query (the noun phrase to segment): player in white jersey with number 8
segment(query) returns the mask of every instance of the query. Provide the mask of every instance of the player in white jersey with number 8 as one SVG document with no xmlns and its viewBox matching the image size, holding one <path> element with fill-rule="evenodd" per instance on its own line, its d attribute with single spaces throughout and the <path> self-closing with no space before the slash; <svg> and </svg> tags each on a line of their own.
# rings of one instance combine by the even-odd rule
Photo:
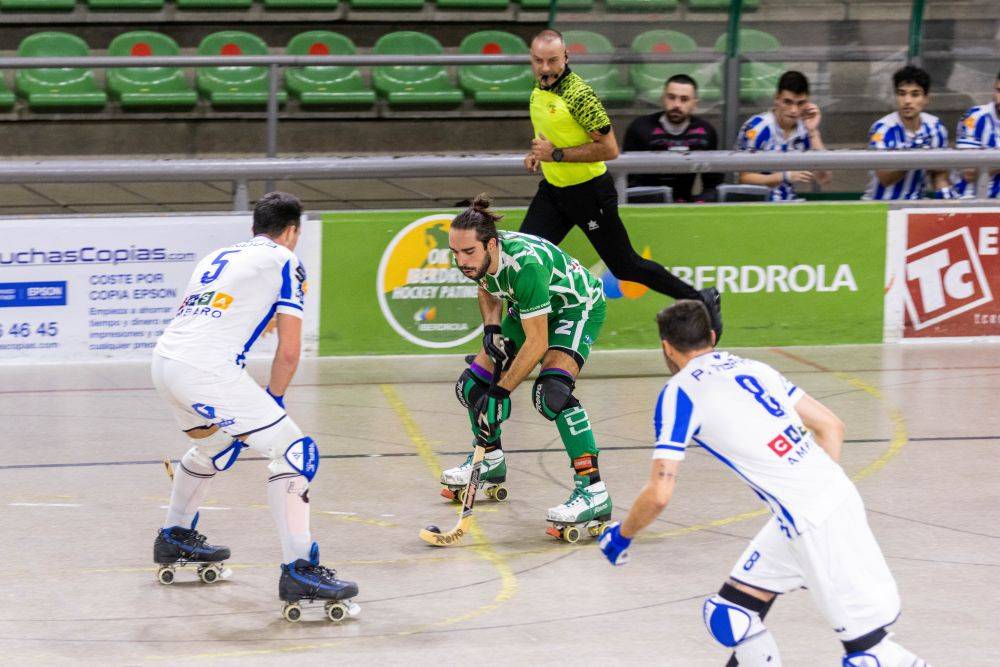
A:
<svg viewBox="0 0 1000 667">
<path fill-rule="evenodd" d="M 843 667 L 927 667 L 925 662 L 891 640 L 886 629 L 901 613 L 897 586 L 870 529 L 859 493 L 837 462 L 843 442 L 843 425 L 835 414 L 766 364 L 715 350 L 708 312 L 699 301 L 679 301 L 657 316 L 666 363 L 674 375 L 661 392 L 654 417 L 656 438 L 651 477 L 623 522 L 612 524 L 601 538 L 601 550 L 614 565 L 627 563 L 630 541 L 662 512 L 673 494 L 677 470 L 689 445 L 698 444 L 741 477 L 770 508 L 773 515 L 741 555 L 719 593 L 704 601 L 703 619 L 714 640 L 735 650 L 729 664 L 747 667 L 781 667 L 777 644 L 762 620 L 777 595 L 806 587 L 844 645 Z"/>
<path fill-rule="evenodd" d="M 348 601 L 359 592 L 356 583 L 336 579 L 333 571 L 320 566 L 318 547 L 310 535 L 308 490 L 320 463 L 318 445 L 301 431 L 284 410 L 284 396 L 299 361 L 306 281 L 305 270 L 293 252 L 301 233 L 302 204 L 292 195 L 274 192 L 264 195 L 253 209 L 253 239 L 213 251 L 198 263 L 186 288 L 184 300 L 155 347 L 151 373 L 158 393 L 166 400 L 191 446 L 180 461 L 165 522 L 154 543 L 154 561 L 161 565 L 160 582 L 171 583 L 174 565 L 200 564 L 199 574 L 229 557 L 229 548 L 207 545 L 205 537 L 196 531 L 197 511 L 215 474 L 232 466 L 245 446 L 268 458 L 267 500 L 281 537 L 283 556 L 278 596 L 285 601 L 284 617 L 293 622 L 300 618 L 299 600 L 324 600 L 331 621 L 358 613 L 358 606 Z M 279 339 L 266 391 L 244 370 L 246 354 L 274 319 Z"/>
</svg>

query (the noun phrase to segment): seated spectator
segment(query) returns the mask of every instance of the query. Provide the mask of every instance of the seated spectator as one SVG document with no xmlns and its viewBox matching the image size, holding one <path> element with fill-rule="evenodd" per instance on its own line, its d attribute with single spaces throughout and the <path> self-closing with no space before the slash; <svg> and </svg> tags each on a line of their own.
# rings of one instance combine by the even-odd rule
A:
<svg viewBox="0 0 1000 667">
<path fill-rule="evenodd" d="M 869 148 L 877 150 L 903 150 L 948 148 L 947 130 L 937 117 L 923 112 L 929 101 L 930 75 L 923 69 L 907 65 L 893 74 L 893 82 L 897 107 L 897 111 L 885 116 L 874 123 L 869 132 Z M 913 200 L 922 198 L 926 180 L 925 169 L 911 170 L 877 170 L 872 173 L 872 178 L 863 198 L 873 200 Z M 952 198 L 947 171 L 929 171 L 936 197 Z"/>
<path fill-rule="evenodd" d="M 993 103 L 973 107 L 963 115 L 958 124 L 956 134 L 956 149 L 1000 149 L 1000 72 L 994 85 Z M 973 168 L 959 171 L 952 191 L 956 197 L 973 198 L 977 196 L 976 189 L 979 173 L 978 169 Z M 993 199 L 1000 198 L 1000 170 L 992 170 L 990 174 L 987 191 L 983 196 Z"/>
<path fill-rule="evenodd" d="M 710 123 L 694 115 L 698 102 L 698 90 L 696 81 L 688 75 L 679 74 L 671 77 L 666 82 L 661 99 L 663 111 L 641 116 L 632 121 L 626 131 L 624 142 L 624 151 L 661 151 L 718 150 L 717 133 Z M 671 173 L 667 174 L 629 174 L 628 186 L 668 186 L 672 188 L 674 201 L 714 201 L 716 197 L 715 188 L 723 181 L 723 173 L 701 173 L 702 191 L 697 195 L 693 194 L 695 173 Z"/>
<path fill-rule="evenodd" d="M 737 140 L 736 150 L 791 151 L 825 150 L 820 130 L 821 114 L 818 106 L 809 101 L 809 86 L 807 78 L 799 71 L 787 71 L 779 79 L 772 110 L 753 116 L 742 125 Z M 814 182 L 825 185 L 830 182 L 832 175 L 829 171 L 784 171 L 779 173 L 765 172 L 741 172 L 738 183 L 771 187 L 770 201 L 787 201 L 796 199 L 796 185 Z"/>
</svg>

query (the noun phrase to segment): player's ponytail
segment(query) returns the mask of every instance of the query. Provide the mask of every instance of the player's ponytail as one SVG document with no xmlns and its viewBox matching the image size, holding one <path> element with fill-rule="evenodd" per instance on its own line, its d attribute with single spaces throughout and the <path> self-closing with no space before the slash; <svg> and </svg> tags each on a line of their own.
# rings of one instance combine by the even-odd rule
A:
<svg viewBox="0 0 1000 667">
<path fill-rule="evenodd" d="M 486 245 L 490 239 L 499 239 L 499 233 L 496 223 L 502 219 L 503 215 L 490 210 L 491 200 L 490 196 L 484 192 L 476 196 L 469 207 L 455 217 L 450 225 L 454 229 L 472 229 L 476 231 L 477 240 Z"/>
</svg>

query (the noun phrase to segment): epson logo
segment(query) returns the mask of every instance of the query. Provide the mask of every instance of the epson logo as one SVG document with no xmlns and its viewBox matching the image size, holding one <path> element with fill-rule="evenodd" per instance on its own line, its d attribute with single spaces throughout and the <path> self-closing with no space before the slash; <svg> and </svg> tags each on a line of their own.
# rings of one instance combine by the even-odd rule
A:
<svg viewBox="0 0 1000 667">
<path fill-rule="evenodd" d="M 47 286 L 45 287 L 31 287 L 27 288 L 26 293 L 28 298 L 58 298 L 62 297 L 64 292 L 62 286 Z"/>
</svg>

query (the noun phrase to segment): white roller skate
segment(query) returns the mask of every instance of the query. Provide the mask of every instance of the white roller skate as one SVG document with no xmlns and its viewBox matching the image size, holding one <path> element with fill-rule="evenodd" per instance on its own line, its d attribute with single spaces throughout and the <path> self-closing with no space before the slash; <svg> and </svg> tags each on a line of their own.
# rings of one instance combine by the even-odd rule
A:
<svg viewBox="0 0 1000 667">
<path fill-rule="evenodd" d="M 546 531 L 549 535 L 570 543 L 578 542 L 582 530 L 586 530 L 591 537 L 599 537 L 605 525 L 611 519 L 612 504 L 603 480 L 585 487 L 586 477 L 574 476 L 576 486 L 566 502 L 548 510 L 547 520 L 551 525 Z"/>
<path fill-rule="evenodd" d="M 502 448 L 486 452 L 481 466 L 478 489 L 487 497 L 497 501 L 505 501 L 508 497 L 508 491 L 504 484 L 506 476 L 506 464 Z M 465 489 L 471 479 L 473 454 L 470 453 L 463 464 L 443 471 L 441 475 L 441 484 L 445 487 L 441 491 L 441 495 L 450 500 L 458 502 L 464 502 Z"/>
</svg>

